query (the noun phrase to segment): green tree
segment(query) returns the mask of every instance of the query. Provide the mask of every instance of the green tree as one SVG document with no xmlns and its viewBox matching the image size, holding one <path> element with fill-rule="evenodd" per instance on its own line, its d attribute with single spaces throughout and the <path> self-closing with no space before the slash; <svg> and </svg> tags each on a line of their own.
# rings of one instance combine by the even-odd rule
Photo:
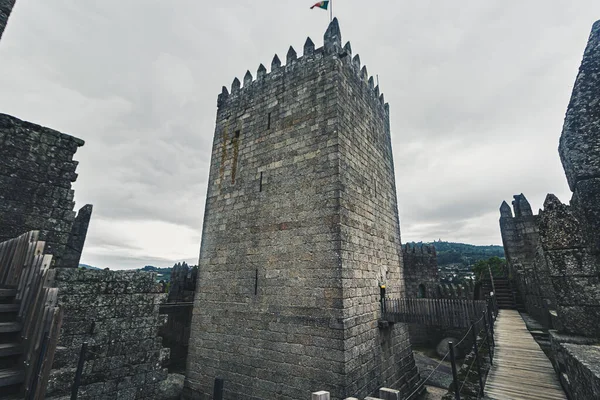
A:
<svg viewBox="0 0 600 400">
<path fill-rule="evenodd" d="M 496 256 L 495 256 L 485 260 L 479 260 L 473 265 L 472 270 L 475 276 L 478 281 L 482 275 L 484 279 L 489 276 L 489 271 L 490 269 L 494 277 L 501 277 L 506 275 L 506 260 Z"/>
</svg>

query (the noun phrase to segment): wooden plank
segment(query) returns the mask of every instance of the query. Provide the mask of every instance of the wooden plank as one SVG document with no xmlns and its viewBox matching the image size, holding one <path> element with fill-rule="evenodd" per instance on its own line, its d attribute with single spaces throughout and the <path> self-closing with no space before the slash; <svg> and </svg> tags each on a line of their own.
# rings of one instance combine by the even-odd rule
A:
<svg viewBox="0 0 600 400">
<path fill-rule="evenodd" d="M 42 363 L 39 376 L 39 380 L 36 386 L 36 390 L 33 396 L 33 400 L 40 400 L 45 399 L 45 394 L 48 380 L 54 357 L 58 342 L 61 326 L 62 328 L 63 313 L 61 308 L 55 307 L 54 309 L 52 321 L 49 332 L 49 338 L 46 353 Z"/>
<path fill-rule="evenodd" d="M 0 333 L 6 333 L 17 332 L 21 331 L 22 327 L 21 323 L 15 322 L 0 322 Z"/>
<path fill-rule="evenodd" d="M 566 396 L 559 382 L 552 365 L 527 329 L 523 320 L 518 312 L 514 310 L 500 310 L 495 326 L 495 338 L 496 344 L 494 362 L 486 381 L 485 394 L 487 398 L 498 400 L 531 400 L 535 399 L 544 400 L 566 400 Z"/>
</svg>

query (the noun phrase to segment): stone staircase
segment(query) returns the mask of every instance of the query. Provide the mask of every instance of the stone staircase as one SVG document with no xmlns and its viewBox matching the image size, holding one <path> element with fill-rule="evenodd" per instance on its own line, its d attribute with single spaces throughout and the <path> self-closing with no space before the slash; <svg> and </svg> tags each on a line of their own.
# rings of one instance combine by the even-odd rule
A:
<svg viewBox="0 0 600 400">
<path fill-rule="evenodd" d="M 518 295 L 512 287 L 509 278 L 494 278 L 494 284 L 496 297 L 499 309 L 509 309 L 523 311 L 524 309 L 523 305 L 520 301 Z M 490 280 L 484 280 L 482 284 L 484 293 L 490 293 L 492 290 L 492 285 Z"/>
<path fill-rule="evenodd" d="M 17 320 L 17 315 L 19 307 L 15 300 L 16 292 L 15 287 L 0 287 L 0 399 L 17 399 L 25 377 L 25 371 L 22 364 L 22 360 L 23 350 L 20 341 L 21 325 Z"/>
</svg>

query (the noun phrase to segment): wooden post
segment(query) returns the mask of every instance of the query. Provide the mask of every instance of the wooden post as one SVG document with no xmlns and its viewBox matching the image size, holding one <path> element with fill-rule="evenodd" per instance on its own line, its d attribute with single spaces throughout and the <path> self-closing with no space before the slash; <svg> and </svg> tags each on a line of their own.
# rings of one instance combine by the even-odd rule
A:
<svg viewBox="0 0 600 400">
<path fill-rule="evenodd" d="M 453 342 L 449 342 L 448 344 L 452 369 L 454 388 L 455 396 L 455 400 L 460 400 L 460 395 L 459 384 L 457 374 L 456 365 Z"/>
<path fill-rule="evenodd" d="M 490 365 L 493 365 L 493 359 L 490 342 L 489 336 L 489 332 L 487 324 L 487 317 L 484 311 L 484 316 L 483 321 L 485 330 L 487 346 L 490 360 Z"/>
<path fill-rule="evenodd" d="M 330 400 L 330 392 L 324 391 L 320 391 L 318 392 L 313 392 L 311 396 L 311 400 Z"/>
<path fill-rule="evenodd" d="M 213 400 L 222 400 L 223 398 L 224 384 L 224 379 L 222 378 L 217 378 L 219 377 L 215 378 L 213 394 Z"/>
<path fill-rule="evenodd" d="M 76 400 L 78 393 L 78 389 L 80 385 L 81 377 L 88 345 L 88 343 L 84 341 L 81 348 L 77 368 L 75 378 L 72 388 L 71 395 L 71 400 Z"/>
<path fill-rule="evenodd" d="M 42 342 L 40 351 L 36 363 L 32 381 L 30 387 L 26 389 L 27 391 L 27 399 L 34 399 L 37 388 L 37 385 L 40 377 L 40 373 L 44 359 L 46 355 L 46 351 L 49 339 L 49 332 L 44 332 L 44 338 Z"/>
<path fill-rule="evenodd" d="M 494 331 L 494 321 L 491 315 L 491 313 L 488 313 L 489 317 L 489 321 L 491 338 L 491 344 L 495 349 Z"/>
<path fill-rule="evenodd" d="M 483 398 L 483 394 L 484 390 L 482 377 L 478 352 L 477 335 L 476 331 L 476 327 L 473 325 L 471 325 L 472 334 L 474 342 L 474 349 L 476 360 L 477 370 L 479 382 L 480 389 L 479 393 Z"/>
</svg>

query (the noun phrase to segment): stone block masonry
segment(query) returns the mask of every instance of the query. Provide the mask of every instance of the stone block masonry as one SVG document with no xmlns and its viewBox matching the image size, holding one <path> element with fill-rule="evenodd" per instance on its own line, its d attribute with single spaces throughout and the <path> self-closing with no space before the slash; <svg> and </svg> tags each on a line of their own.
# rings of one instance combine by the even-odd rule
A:
<svg viewBox="0 0 600 400">
<path fill-rule="evenodd" d="M 565 389 L 570 398 L 600 398 L 600 370 L 596 367 L 600 358 L 598 347 L 600 340 L 600 114 L 598 110 L 600 79 L 597 72 L 600 68 L 600 20 L 593 25 L 567 111 L 559 146 L 559 153 L 572 194 L 570 204 L 563 204 L 554 194 L 548 194 L 539 215 L 532 215 L 530 207 L 524 215 L 521 206 L 526 201 L 522 195 L 515 196 L 515 217 L 507 203 L 502 204 L 500 221 L 505 249 L 509 263 L 519 272 L 515 277 L 522 287 L 538 289 L 538 293 L 543 297 L 553 291 L 550 301 L 556 308 L 552 320 L 552 326 L 559 331 L 550 331 L 550 357 Z"/>
<path fill-rule="evenodd" d="M 15 4 L 15 0 L 0 0 L 0 39 L 1 39 L 9 17 L 13 8 Z"/>
<path fill-rule="evenodd" d="M 56 267 L 77 265 L 85 237 L 91 206 L 84 207 L 82 215 L 78 220 L 75 236 L 71 237 L 75 217 L 72 184 L 77 178 L 76 169 L 78 162 L 73 160 L 73 156 L 79 147 L 85 145 L 83 140 L 0 113 L 0 242 L 33 230 L 40 230 L 40 240 L 46 240 L 46 251 L 54 257 Z M 69 242 L 75 253 L 65 259 L 65 255 Z"/>
<path fill-rule="evenodd" d="M 167 378 L 167 371 L 162 365 L 169 356 L 169 350 L 162 347 L 162 340 L 158 335 L 159 326 L 164 323 L 165 318 L 159 315 L 159 305 L 166 295 L 161 293 L 160 287 L 155 283 L 155 274 L 151 273 L 127 271 L 101 271 L 65 268 L 56 269 L 55 285 L 59 290 L 59 305 L 63 308 L 64 316 L 56 354 L 47 389 L 47 399 L 58 399 L 70 395 L 83 341 L 89 344 L 77 399 L 160 399 L 160 383 Z"/>
<path fill-rule="evenodd" d="M 238 79 L 219 96 L 200 257 L 199 272 L 187 366 L 184 398 L 209 399 L 215 377 L 225 378 L 225 399 L 306 399 L 321 388 L 328 388 L 332 399 L 343 399 L 349 396 L 366 397 L 385 385 L 408 393 L 419 379 L 409 342 L 407 327 L 401 324 L 382 330 L 378 329 L 380 282 L 386 283 L 388 295 L 399 296 L 403 292 L 402 255 L 389 124 L 389 109 L 357 55 L 353 59 L 350 43 L 342 48 L 338 21 L 334 20 L 325 34 L 325 46 L 317 49 L 310 38 L 306 42 L 302 58 L 290 47 L 284 67 L 276 55 L 268 75 L 264 66 L 259 67 L 256 80 L 247 71 L 243 87 Z"/>
<path fill-rule="evenodd" d="M 540 237 L 539 228 L 540 216 L 533 214 L 530 204 L 522 193 L 514 196 L 513 202 L 514 216 L 510 206 L 506 202 L 502 203 L 500 210 L 500 225 L 503 243 L 509 270 L 509 275 L 513 283 L 524 302 L 527 312 L 541 323 L 548 327 L 552 325 L 551 316 L 556 308 L 556 302 L 553 286 L 550 277 L 550 272 Z"/>
<path fill-rule="evenodd" d="M 406 287 L 405 296 L 415 298 L 433 298 L 440 297 L 437 290 L 440 284 L 439 277 L 436 251 L 434 245 L 415 245 L 405 244 L 403 248 L 404 274 L 404 278 Z"/>
</svg>

